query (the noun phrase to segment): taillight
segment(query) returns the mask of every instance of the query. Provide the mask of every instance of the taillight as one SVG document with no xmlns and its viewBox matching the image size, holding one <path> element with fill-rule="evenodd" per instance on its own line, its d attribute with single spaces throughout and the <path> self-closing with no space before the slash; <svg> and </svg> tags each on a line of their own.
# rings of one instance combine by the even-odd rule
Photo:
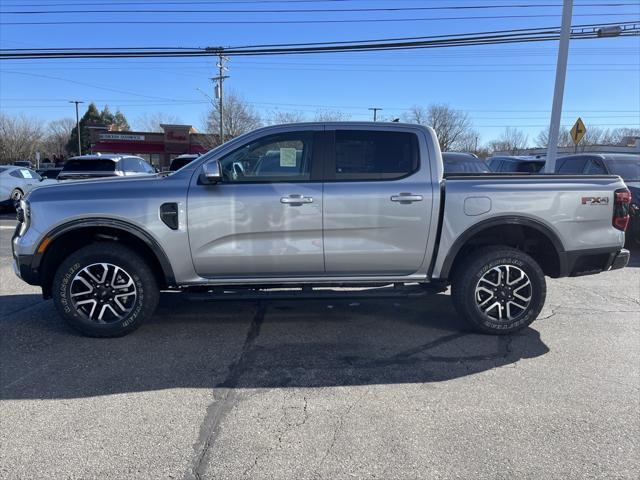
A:
<svg viewBox="0 0 640 480">
<path fill-rule="evenodd" d="M 630 217 L 629 212 L 630 210 L 631 194 L 628 189 L 620 189 L 615 191 L 614 198 L 614 206 L 612 224 L 614 227 L 620 230 L 625 231 L 628 225 Z"/>
</svg>

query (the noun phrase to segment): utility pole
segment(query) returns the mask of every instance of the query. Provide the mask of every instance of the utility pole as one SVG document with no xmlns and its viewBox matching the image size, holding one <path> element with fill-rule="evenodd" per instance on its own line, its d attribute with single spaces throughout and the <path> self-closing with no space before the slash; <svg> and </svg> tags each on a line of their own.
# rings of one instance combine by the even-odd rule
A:
<svg viewBox="0 0 640 480">
<path fill-rule="evenodd" d="M 371 107 L 373 108 L 368 108 L 368 110 L 373 111 L 373 121 L 376 122 L 377 120 L 377 112 L 383 110 L 382 108 L 376 107 Z"/>
<path fill-rule="evenodd" d="M 554 94 L 548 140 L 548 145 L 547 156 L 545 166 L 545 173 L 554 173 L 556 164 L 559 133 L 562 109 L 570 40 L 571 34 L 571 28 L 573 0 L 563 0 L 563 7 L 561 33 L 558 53 Z"/>
<path fill-rule="evenodd" d="M 220 144 L 224 143 L 224 120 L 223 111 L 224 107 L 223 100 L 223 81 L 231 77 L 224 75 L 224 73 L 227 69 L 225 66 L 225 62 L 229 60 L 221 52 L 218 56 L 219 60 L 217 64 L 218 70 L 218 76 L 210 78 L 215 82 L 215 98 L 219 100 L 219 134 Z"/>
<path fill-rule="evenodd" d="M 78 147 L 78 155 L 82 155 L 81 146 L 81 131 L 79 121 L 79 104 L 85 103 L 83 101 L 79 101 L 75 100 L 76 101 L 69 101 L 69 103 L 73 103 L 75 104 L 76 116 L 77 127 Z"/>
</svg>

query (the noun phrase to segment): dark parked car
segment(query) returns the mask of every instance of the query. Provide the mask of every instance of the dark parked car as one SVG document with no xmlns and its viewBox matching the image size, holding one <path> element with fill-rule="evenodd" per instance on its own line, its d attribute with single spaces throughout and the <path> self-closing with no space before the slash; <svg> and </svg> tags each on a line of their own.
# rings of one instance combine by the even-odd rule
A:
<svg viewBox="0 0 640 480">
<path fill-rule="evenodd" d="M 171 162 L 169 170 L 172 171 L 176 171 L 185 166 L 200 156 L 199 154 L 184 154 L 174 158 Z"/>
<path fill-rule="evenodd" d="M 491 171 L 483 160 L 472 154 L 459 152 L 443 152 L 442 154 L 445 174 L 462 173 L 491 173 Z"/>
<path fill-rule="evenodd" d="M 543 170 L 545 163 L 545 159 L 540 159 L 512 156 L 496 156 L 488 159 L 486 163 L 493 172 L 500 173 L 539 173 Z"/>
<path fill-rule="evenodd" d="M 631 193 L 630 216 L 630 223 L 627 229 L 627 245 L 640 246 L 640 154 L 592 153 L 584 153 L 558 158 L 556 165 L 556 173 L 572 175 L 577 174 L 594 175 L 611 174 L 620 176 L 625 182 Z"/>
<path fill-rule="evenodd" d="M 36 170 L 39 175 L 44 178 L 53 179 L 57 179 L 58 176 L 62 170 L 62 167 L 52 167 L 48 168 L 43 168 Z"/>
</svg>

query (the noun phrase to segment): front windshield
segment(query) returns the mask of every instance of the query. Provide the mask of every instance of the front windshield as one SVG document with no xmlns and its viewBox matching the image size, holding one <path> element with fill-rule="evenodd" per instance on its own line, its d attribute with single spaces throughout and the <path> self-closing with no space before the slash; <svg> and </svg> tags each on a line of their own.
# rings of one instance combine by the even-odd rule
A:
<svg viewBox="0 0 640 480">
<path fill-rule="evenodd" d="M 618 175 L 625 181 L 640 181 L 640 155 L 636 158 L 622 159 L 611 159 L 608 163 L 611 173 Z"/>
</svg>

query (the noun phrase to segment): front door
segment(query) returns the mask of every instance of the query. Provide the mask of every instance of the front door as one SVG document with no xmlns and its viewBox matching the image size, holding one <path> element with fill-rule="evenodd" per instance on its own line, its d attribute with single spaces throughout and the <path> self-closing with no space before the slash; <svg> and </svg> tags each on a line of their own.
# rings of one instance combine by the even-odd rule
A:
<svg viewBox="0 0 640 480">
<path fill-rule="evenodd" d="M 324 198 L 324 231 L 325 263 L 327 275 L 408 275 L 416 272 L 424 262 L 432 211 L 433 193 L 428 158 L 420 158 L 419 138 L 413 132 L 343 129 L 335 131 L 334 154 L 327 164 Z"/>
<path fill-rule="evenodd" d="M 260 138 L 241 147 L 219 159 L 224 181 L 215 185 L 205 185 L 194 178 L 188 196 L 188 219 L 190 247 L 196 272 L 202 277 L 282 277 L 324 274 L 322 231 L 322 212 L 323 202 L 321 181 L 313 178 L 314 143 L 315 131 L 278 133 Z"/>
</svg>

